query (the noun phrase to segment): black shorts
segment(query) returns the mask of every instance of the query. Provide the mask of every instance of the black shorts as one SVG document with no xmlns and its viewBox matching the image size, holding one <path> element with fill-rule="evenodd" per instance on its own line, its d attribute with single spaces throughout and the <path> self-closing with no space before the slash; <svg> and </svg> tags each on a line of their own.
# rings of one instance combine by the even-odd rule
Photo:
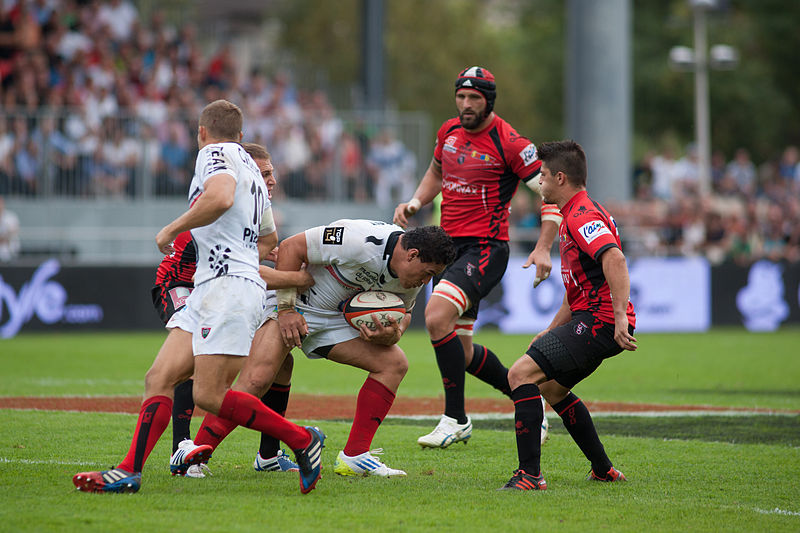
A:
<svg viewBox="0 0 800 533">
<path fill-rule="evenodd" d="M 534 342 L 526 352 L 542 370 L 548 379 L 553 379 L 564 387 L 570 389 L 595 371 L 604 360 L 620 353 L 622 349 L 614 339 L 614 324 L 601 321 L 588 312 L 573 313 L 569 322 L 552 330 Z M 630 333 L 633 334 L 633 327 L 629 327 Z"/>
<path fill-rule="evenodd" d="M 472 306 L 463 313 L 464 318 L 477 319 L 480 300 L 488 295 L 491 290 L 500 282 L 507 268 L 509 256 L 509 245 L 507 241 L 470 237 L 458 237 L 453 239 L 457 250 L 456 260 L 438 277 L 434 281 L 434 287 L 439 280 L 444 279 L 459 287 L 469 299 Z"/>
<path fill-rule="evenodd" d="M 192 283 L 184 282 L 177 282 L 169 285 L 155 285 L 151 290 L 152 301 L 156 310 L 159 314 L 160 319 L 166 325 L 174 313 L 178 311 L 184 307 L 186 298 L 194 287 Z M 188 292 L 184 291 L 188 288 Z"/>
</svg>

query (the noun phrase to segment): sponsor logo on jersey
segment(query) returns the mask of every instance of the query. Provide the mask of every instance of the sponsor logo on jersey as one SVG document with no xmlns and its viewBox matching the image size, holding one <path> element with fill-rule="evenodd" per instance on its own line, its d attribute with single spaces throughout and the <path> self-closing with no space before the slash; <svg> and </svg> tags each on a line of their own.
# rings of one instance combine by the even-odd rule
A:
<svg viewBox="0 0 800 533">
<path fill-rule="evenodd" d="M 455 145 L 457 139 L 455 135 L 450 135 L 445 141 L 443 148 L 443 150 L 452 153 L 456 153 L 457 149 Z"/>
<path fill-rule="evenodd" d="M 374 272 L 370 271 L 363 267 L 360 267 L 358 271 L 355 274 L 355 281 L 363 285 L 372 286 L 378 283 L 378 274 Z"/>
<path fill-rule="evenodd" d="M 478 187 L 469 184 L 460 178 L 444 178 L 442 186 L 443 190 L 468 195 L 478 194 Z"/>
<path fill-rule="evenodd" d="M 596 220 L 584 224 L 579 230 L 579 232 L 586 242 L 590 243 L 601 235 L 611 235 L 610 231 L 602 221 Z"/>
<path fill-rule="evenodd" d="M 473 271 L 475 267 L 471 262 L 468 262 L 465 268 L 466 275 L 471 277 L 473 273 Z"/>
<path fill-rule="evenodd" d="M 470 154 L 472 158 L 473 158 L 481 160 L 481 161 L 490 162 L 492 161 L 492 157 L 487 154 L 482 154 L 474 150 Z"/>
<path fill-rule="evenodd" d="M 519 154 L 525 166 L 527 166 L 536 161 L 538 157 L 537 148 L 533 143 L 529 143 Z"/>
<path fill-rule="evenodd" d="M 174 287 L 168 291 L 168 295 L 171 300 L 173 305 L 173 309 L 177 310 L 182 308 L 185 304 L 188 297 L 192 290 L 191 288 L 185 287 Z"/>
<path fill-rule="evenodd" d="M 326 227 L 323 232 L 323 244 L 330 245 L 341 245 L 343 242 L 343 237 L 344 227 Z"/>
<path fill-rule="evenodd" d="M 584 322 L 580 322 L 574 326 L 574 333 L 577 335 L 581 335 L 587 330 L 587 326 Z"/>
</svg>

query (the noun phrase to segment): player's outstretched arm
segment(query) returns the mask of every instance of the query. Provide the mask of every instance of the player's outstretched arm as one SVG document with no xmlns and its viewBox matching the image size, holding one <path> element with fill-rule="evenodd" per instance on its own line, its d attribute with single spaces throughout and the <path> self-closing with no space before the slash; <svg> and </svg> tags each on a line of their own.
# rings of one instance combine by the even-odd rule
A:
<svg viewBox="0 0 800 533">
<path fill-rule="evenodd" d="M 172 244 L 177 235 L 184 231 L 210 224 L 216 220 L 230 208 L 234 202 L 236 182 L 232 175 L 226 174 L 216 174 L 205 181 L 205 190 L 188 210 L 158 232 L 156 239 L 157 248 L 166 255 L 174 252 Z"/>
<path fill-rule="evenodd" d="M 523 266 L 525 269 L 535 264 L 535 276 L 533 286 L 535 288 L 544 280 L 548 278 L 552 269 L 552 262 L 550 252 L 552 244 L 556 237 L 558 232 L 558 224 L 550 220 L 543 220 L 541 227 L 539 238 L 534 249 L 529 255 Z"/>
<path fill-rule="evenodd" d="M 630 295 L 630 283 L 626 260 L 622 251 L 617 246 L 604 251 L 600 258 L 604 275 L 609 286 L 611 294 L 615 320 L 615 340 L 623 349 L 632 351 L 637 349 L 636 340 L 628 331 L 627 309 Z"/>
<path fill-rule="evenodd" d="M 396 207 L 392 222 L 404 228 L 408 226 L 408 217 L 412 216 L 423 206 L 431 202 L 434 198 L 442 190 L 442 179 L 441 164 L 437 162 L 434 157 L 425 173 L 413 197 L 409 202 L 401 203 Z"/>
<path fill-rule="evenodd" d="M 262 264 L 259 268 L 259 273 L 261 277 L 267 284 L 268 289 L 284 289 L 295 288 L 300 292 L 304 292 L 309 288 L 315 284 L 313 277 L 306 270 L 294 271 L 280 271 Z"/>
</svg>

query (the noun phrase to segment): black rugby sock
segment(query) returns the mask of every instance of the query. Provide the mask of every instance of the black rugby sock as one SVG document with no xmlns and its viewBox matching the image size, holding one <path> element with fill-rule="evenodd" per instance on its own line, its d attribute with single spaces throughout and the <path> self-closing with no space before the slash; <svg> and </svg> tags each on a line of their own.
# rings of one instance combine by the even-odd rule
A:
<svg viewBox="0 0 800 533">
<path fill-rule="evenodd" d="M 467 420 L 464 402 L 465 368 L 465 359 L 463 347 L 457 334 L 453 331 L 442 339 L 432 341 L 444 388 L 445 400 L 445 415 L 455 419 L 460 424 L 465 424 Z"/>
<path fill-rule="evenodd" d="M 193 401 L 193 380 L 189 379 L 175 387 L 172 413 L 173 454 L 178 449 L 178 445 L 182 440 L 191 439 L 190 430 L 190 424 L 195 405 Z"/>
<path fill-rule="evenodd" d="M 511 397 L 511 391 L 507 380 L 508 370 L 491 350 L 481 345 L 473 344 L 474 348 L 474 354 L 471 363 L 467 366 L 466 371 L 479 379 L 492 386 L 507 396 Z"/>
<path fill-rule="evenodd" d="M 565 427 L 573 439 L 590 462 L 594 472 L 599 475 L 603 475 L 611 469 L 612 465 L 597 434 L 592 418 L 587 407 L 574 393 L 570 392 L 563 400 L 552 407 L 560 416 Z"/>
<path fill-rule="evenodd" d="M 541 443 L 541 426 L 544 415 L 539 387 L 535 384 L 524 384 L 512 390 L 511 397 L 515 407 L 515 425 L 516 439 L 519 463 L 519 468 L 531 475 L 536 476 L 540 474 Z"/>
<path fill-rule="evenodd" d="M 285 385 L 273 384 L 269 390 L 261 398 L 263 404 L 270 408 L 282 416 L 285 416 L 290 394 L 291 384 Z M 276 456 L 280 446 L 280 443 L 278 439 L 262 432 L 259 450 L 262 459 L 268 459 Z"/>
</svg>

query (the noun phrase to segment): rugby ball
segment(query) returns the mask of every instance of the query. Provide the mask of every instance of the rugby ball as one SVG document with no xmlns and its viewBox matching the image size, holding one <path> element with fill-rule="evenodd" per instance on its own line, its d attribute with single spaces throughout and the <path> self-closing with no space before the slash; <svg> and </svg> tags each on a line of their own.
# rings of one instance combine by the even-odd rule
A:
<svg viewBox="0 0 800 533">
<path fill-rule="evenodd" d="M 383 325 L 389 325 L 388 317 L 392 317 L 395 321 L 400 322 L 406 313 L 405 304 L 399 296 L 393 293 L 381 291 L 365 291 L 356 294 L 344 302 L 342 309 L 345 319 L 354 329 L 359 329 L 362 324 L 371 330 L 377 329 L 371 314 L 376 314 Z"/>
</svg>

